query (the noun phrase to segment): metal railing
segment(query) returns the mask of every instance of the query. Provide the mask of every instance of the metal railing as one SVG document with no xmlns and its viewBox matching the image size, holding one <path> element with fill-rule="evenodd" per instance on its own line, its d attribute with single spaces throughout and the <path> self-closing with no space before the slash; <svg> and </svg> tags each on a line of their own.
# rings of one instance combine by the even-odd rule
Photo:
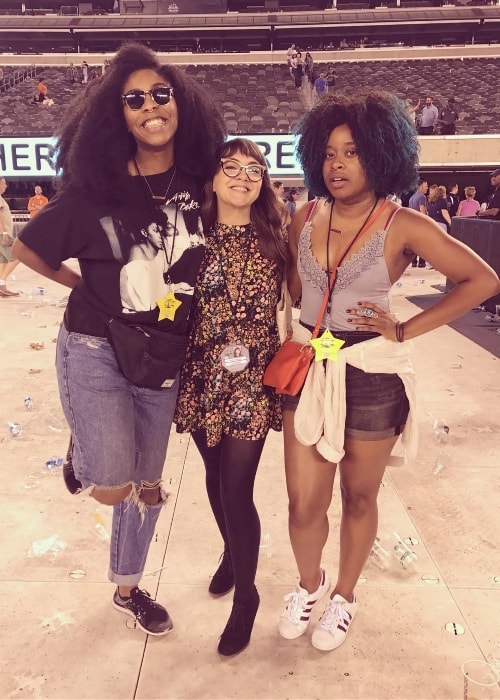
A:
<svg viewBox="0 0 500 700">
<path fill-rule="evenodd" d="M 4 92 L 11 87 L 20 83 L 29 78 L 35 77 L 37 73 L 37 67 L 34 65 L 19 69 L 15 69 L 1 79 L 0 80 L 0 93 Z"/>
</svg>

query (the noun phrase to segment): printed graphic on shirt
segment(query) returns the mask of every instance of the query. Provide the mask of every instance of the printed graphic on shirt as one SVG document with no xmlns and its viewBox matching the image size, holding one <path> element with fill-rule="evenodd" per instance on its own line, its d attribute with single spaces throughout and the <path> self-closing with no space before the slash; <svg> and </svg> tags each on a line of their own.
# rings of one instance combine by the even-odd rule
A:
<svg viewBox="0 0 500 700">
<path fill-rule="evenodd" d="M 116 260 L 123 263 L 119 280 L 122 309 L 123 314 L 154 310 L 158 305 L 158 301 L 171 292 L 179 299 L 183 295 L 192 296 L 194 291 L 192 270 L 193 256 L 197 259 L 201 258 L 200 246 L 204 246 L 204 238 L 198 216 L 198 203 L 192 199 L 188 192 L 178 192 L 156 211 L 147 225 L 137 230 L 130 231 L 123 220 L 115 216 L 106 216 L 99 221 L 105 232 Z"/>
</svg>

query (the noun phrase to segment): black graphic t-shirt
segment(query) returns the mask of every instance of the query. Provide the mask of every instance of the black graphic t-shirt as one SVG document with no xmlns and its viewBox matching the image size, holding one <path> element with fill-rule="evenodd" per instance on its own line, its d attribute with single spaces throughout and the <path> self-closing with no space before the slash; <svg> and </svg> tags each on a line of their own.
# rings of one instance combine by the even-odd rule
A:
<svg viewBox="0 0 500 700">
<path fill-rule="evenodd" d="M 199 216 L 200 192 L 193 182 L 177 172 L 172 181 L 166 202 L 153 201 L 143 178 L 131 176 L 127 182 L 126 203 L 112 208 L 95 205 L 77 192 L 68 191 L 54 197 L 44 209 L 26 225 L 19 238 L 56 271 L 62 262 L 71 258 L 78 258 L 82 279 L 70 295 L 65 316 L 65 323 L 69 331 L 104 337 L 107 320 L 113 316 L 181 335 L 186 333 L 196 278 L 204 253 L 204 237 Z M 166 297 L 170 291 L 180 303 L 172 320 L 166 318 L 160 321 L 158 301 Z M 166 191 L 172 175 L 171 171 L 147 177 L 152 193 Z"/>
</svg>

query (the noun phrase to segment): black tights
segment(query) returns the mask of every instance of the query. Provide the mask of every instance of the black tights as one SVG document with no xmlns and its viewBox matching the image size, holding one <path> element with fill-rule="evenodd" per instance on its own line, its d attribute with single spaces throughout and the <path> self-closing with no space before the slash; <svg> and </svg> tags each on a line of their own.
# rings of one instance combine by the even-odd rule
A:
<svg viewBox="0 0 500 700">
<path fill-rule="evenodd" d="M 216 446 L 208 448 L 205 431 L 197 431 L 191 435 L 202 457 L 206 470 L 206 488 L 211 507 L 224 542 L 226 550 L 230 553 L 235 579 L 235 601 L 242 602 L 251 597 L 257 569 L 260 541 L 260 523 L 258 514 L 253 501 L 253 491 L 256 472 L 266 438 L 251 441 L 224 436 Z"/>
</svg>

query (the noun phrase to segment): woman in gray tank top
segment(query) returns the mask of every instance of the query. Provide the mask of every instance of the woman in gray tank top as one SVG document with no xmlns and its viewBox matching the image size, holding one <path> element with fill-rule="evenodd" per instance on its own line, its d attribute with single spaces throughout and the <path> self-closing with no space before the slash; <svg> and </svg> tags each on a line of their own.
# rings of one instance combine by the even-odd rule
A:
<svg viewBox="0 0 500 700">
<path fill-rule="evenodd" d="M 388 194 L 413 190 L 418 180 L 418 139 L 405 104 L 391 93 L 373 92 L 360 97 L 326 96 L 304 117 L 298 128 L 298 157 L 304 169 L 306 187 L 318 200 L 298 209 L 289 230 L 290 248 L 295 262 L 288 279 L 292 300 L 302 296 L 299 335 L 308 340 L 326 294 L 327 305 L 314 346 L 322 362 L 313 362 L 300 397 L 284 397 L 285 466 L 289 499 L 289 532 L 299 574 L 299 585 L 285 599 L 287 604 L 279 622 L 279 633 L 286 639 L 296 639 L 306 631 L 314 605 L 329 592 L 326 609 L 312 632 L 311 645 L 321 650 L 332 650 L 344 642 L 358 606 L 354 589 L 375 540 L 377 529 L 377 496 L 387 463 L 400 435 L 410 457 L 415 451 L 415 434 L 412 427 L 414 389 L 409 340 L 452 321 L 499 290 L 498 277 L 488 265 L 429 218 L 391 202 L 384 203 Z M 431 265 L 454 281 L 457 285 L 434 306 L 401 323 L 389 308 L 389 291 L 416 254 L 430 261 Z M 338 574 L 332 587 L 320 560 L 328 537 L 328 513 L 337 466 L 341 477 L 342 517 Z"/>
</svg>

